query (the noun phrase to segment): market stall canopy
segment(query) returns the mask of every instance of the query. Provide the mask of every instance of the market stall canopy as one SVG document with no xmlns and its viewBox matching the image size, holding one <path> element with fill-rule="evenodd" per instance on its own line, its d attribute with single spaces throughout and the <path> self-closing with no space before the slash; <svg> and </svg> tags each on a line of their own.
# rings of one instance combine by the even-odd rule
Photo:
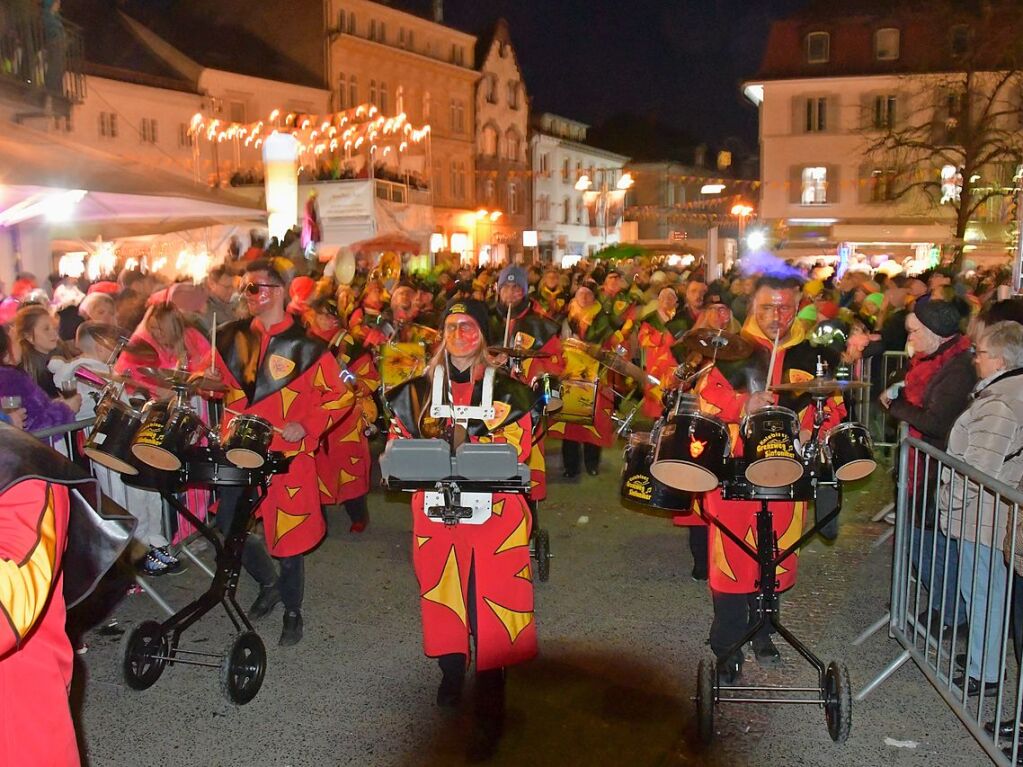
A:
<svg viewBox="0 0 1023 767">
<path fill-rule="evenodd" d="M 376 253 L 389 252 L 419 254 L 423 246 L 417 241 L 401 234 L 395 233 L 387 233 L 376 237 L 351 244 L 348 248 L 356 253 Z"/>
<path fill-rule="evenodd" d="M 261 205 L 239 195 L 211 189 L 174 174 L 73 143 L 62 138 L 14 125 L 6 125 L 0 137 L 0 226 L 11 226 L 29 222 L 50 224 L 59 235 L 83 237 L 101 235 L 108 238 L 141 233 L 158 233 L 240 221 L 264 221 L 266 214 Z"/>
</svg>

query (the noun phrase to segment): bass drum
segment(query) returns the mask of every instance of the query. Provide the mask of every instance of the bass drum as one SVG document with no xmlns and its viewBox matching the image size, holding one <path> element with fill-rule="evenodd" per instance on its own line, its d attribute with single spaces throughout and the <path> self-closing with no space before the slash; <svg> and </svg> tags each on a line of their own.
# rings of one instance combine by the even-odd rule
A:
<svg viewBox="0 0 1023 767">
<path fill-rule="evenodd" d="M 713 491 L 725 476 L 730 441 L 726 424 L 717 418 L 698 412 L 680 412 L 672 417 L 661 429 L 658 437 L 650 471 L 653 478 L 673 488 L 694 493 L 701 493 Z"/>
<path fill-rule="evenodd" d="M 688 511 L 691 507 L 693 494 L 675 489 L 664 484 L 653 478 L 650 472 L 653 449 L 650 433 L 636 432 L 629 436 L 629 443 L 625 449 L 620 492 L 622 499 L 634 504 L 672 511 Z"/>
<path fill-rule="evenodd" d="M 745 474 L 748 481 L 754 485 L 771 488 L 786 487 L 795 483 L 804 475 L 804 469 L 798 448 L 799 422 L 797 415 L 791 409 L 770 405 L 749 415 L 742 422 L 740 431 L 743 442 L 743 456 L 748 462 Z"/>
<path fill-rule="evenodd" d="M 843 482 L 860 480 L 871 474 L 877 465 L 873 455 L 872 441 L 866 428 L 858 423 L 846 422 L 833 427 L 827 434 L 826 441 L 836 478 Z"/>
</svg>

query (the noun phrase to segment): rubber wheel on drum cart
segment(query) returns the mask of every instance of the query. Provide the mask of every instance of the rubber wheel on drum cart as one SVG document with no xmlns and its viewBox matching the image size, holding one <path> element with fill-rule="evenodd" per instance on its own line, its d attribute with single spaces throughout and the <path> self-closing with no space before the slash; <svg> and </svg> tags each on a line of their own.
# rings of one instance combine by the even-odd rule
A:
<svg viewBox="0 0 1023 767">
<path fill-rule="evenodd" d="M 825 714 L 828 731 L 833 741 L 837 743 L 844 743 L 848 738 L 851 727 L 851 712 L 852 704 L 851 687 L 847 667 L 843 664 L 833 661 L 828 666 L 825 674 L 824 685 Z"/>
<path fill-rule="evenodd" d="M 223 660 L 221 668 L 221 688 L 226 697 L 235 704 L 242 705 L 246 704 L 254 698 L 260 689 L 264 679 L 267 663 L 265 647 L 259 635 L 252 631 L 247 631 L 238 635 L 231 643 Z"/>
<path fill-rule="evenodd" d="M 714 661 L 704 659 L 700 661 L 698 665 L 696 704 L 697 722 L 697 732 L 700 743 L 708 745 L 714 740 L 714 709 L 715 699 L 716 665 Z"/>
<path fill-rule="evenodd" d="M 124 635 L 121 642 L 122 658 L 122 672 L 126 685 L 135 690 L 145 690 L 152 686 L 160 677 L 166 665 L 169 648 L 168 637 L 164 635 L 158 622 L 150 620 L 137 625 Z"/>
<path fill-rule="evenodd" d="M 551 555 L 550 551 L 549 534 L 546 529 L 539 529 L 535 531 L 534 540 L 534 549 L 533 553 L 536 561 L 537 579 L 541 582 L 547 582 L 550 574 L 550 561 Z"/>
</svg>

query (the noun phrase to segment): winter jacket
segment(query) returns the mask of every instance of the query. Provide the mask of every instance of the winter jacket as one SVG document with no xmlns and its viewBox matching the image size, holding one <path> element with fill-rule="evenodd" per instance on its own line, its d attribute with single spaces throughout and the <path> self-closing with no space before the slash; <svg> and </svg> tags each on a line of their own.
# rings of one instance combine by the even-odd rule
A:
<svg viewBox="0 0 1023 767">
<path fill-rule="evenodd" d="M 991 380 L 982 381 L 975 390 L 969 407 L 955 422 L 950 433 L 947 451 L 951 456 L 1011 487 L 1018 487 L 1023 475 L 1023 368 L 1001 372 Z M 995 494 L 985 491 L 978 499 L 978 486 L 972 482 L 965 482 L 962 476 L 953 476 L 950 470 L 942 469 L 940 518 L 942 528 L 952 538 L 978 542 L 984 545 L 1001 547 L 1005 539 L 1008 505 Z"/>
<path fill-rule="evenodd" d="M 889 414 L 919 431 L 926 442 L 942 449 L 946 446 L 949 432 L 956 419 L 967 407 L 970 393 L 977 382 L 971 352 L 965 351 L 955 356 L 936 372 L 927 384 L 924 393 L 923 405 L 919 407 L 912 405 L 903 397 L 892 401 L 889 408 Z"/>
</svg>

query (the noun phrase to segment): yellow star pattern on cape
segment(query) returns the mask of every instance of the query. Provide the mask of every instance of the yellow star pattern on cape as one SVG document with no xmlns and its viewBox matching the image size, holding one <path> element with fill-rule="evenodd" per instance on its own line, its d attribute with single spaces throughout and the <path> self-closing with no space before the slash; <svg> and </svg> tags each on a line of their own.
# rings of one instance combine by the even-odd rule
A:
<svg viewBox="0 0 1023 767">
<path fill-rule="evenodd" d="M 301 486 L 291 487 L 293 486 L 286 486 L 286 490 L 290 498 L 294 498 L 301 489 Z"/>
<path fill-rule="evenodd" d="M 440 578 L 436 585 L 421 596 L 424 599 L 449 608 L 457 615 L 464 626 L 466 623 L 466 608 L 461 589 L 461 585 L 457 559 L 454 546 L 452 546 Z"/>
<path fill-rule="evenodd" d="M 712 552 L 712 558 L 713 566 L 719 570 L 732 581 L 738 581 L 729 563 L 724 551 L 723 544 L 723 534 L 718 533 L 713 535 L 714 544 Z"/>
<path fill-rule="evenodd" d="M 285 535 L 299 526 L 309 517 L 309 514 L 291 514 L 278 507 L 276 510 L 275 531 L 275 543 L 279 542 Z"/>
<path fill-rule="evenodd" d="M 528 525 L 527 518 L 523 517 L 519 524 L 514 530 L 495 552 L 496 555 L 518 547 L 528 545 Z"/>
<path fill-rule="evenodd" d="M 530 566 L 526 564 L 515 576 L 516 578 L 520 578 L 528 581 L 532 581 Z"/>
<path fill-rule="evenodd" d="M 502 606 L 485 597 L 484 601 L 490 608 L 505 628 L 513 644 L 521 633 L 533 620 L 533 613 L 516 611 L 510 609 Z"/>
<path fill-rule="evenodd" d="M 492 514 L 496 516 L 502 516 L 505 503 L 505 498 L 497 501 L 492 504 Z"/>
<path fill-rule="evenodd" d="M 282 410 L 282 418 L 286 418 L 292 404 L 298 396 L 298 392 L 287 387 L 283 387 L 280 391 Z"/>
<path fill-rule="evenodd" d="M 224 401 L 225 405 L 229 406 L 242 399 L 246 396 L 241 389 L 233 388 L 229 388 L 225 394 Z"/>
<path fill-rule="evenodd" d="M 416 538 L 417 547 L 421 548 L 432 538 L 429 536 L 421 536 L 417 535 Z"/>
</svg>

